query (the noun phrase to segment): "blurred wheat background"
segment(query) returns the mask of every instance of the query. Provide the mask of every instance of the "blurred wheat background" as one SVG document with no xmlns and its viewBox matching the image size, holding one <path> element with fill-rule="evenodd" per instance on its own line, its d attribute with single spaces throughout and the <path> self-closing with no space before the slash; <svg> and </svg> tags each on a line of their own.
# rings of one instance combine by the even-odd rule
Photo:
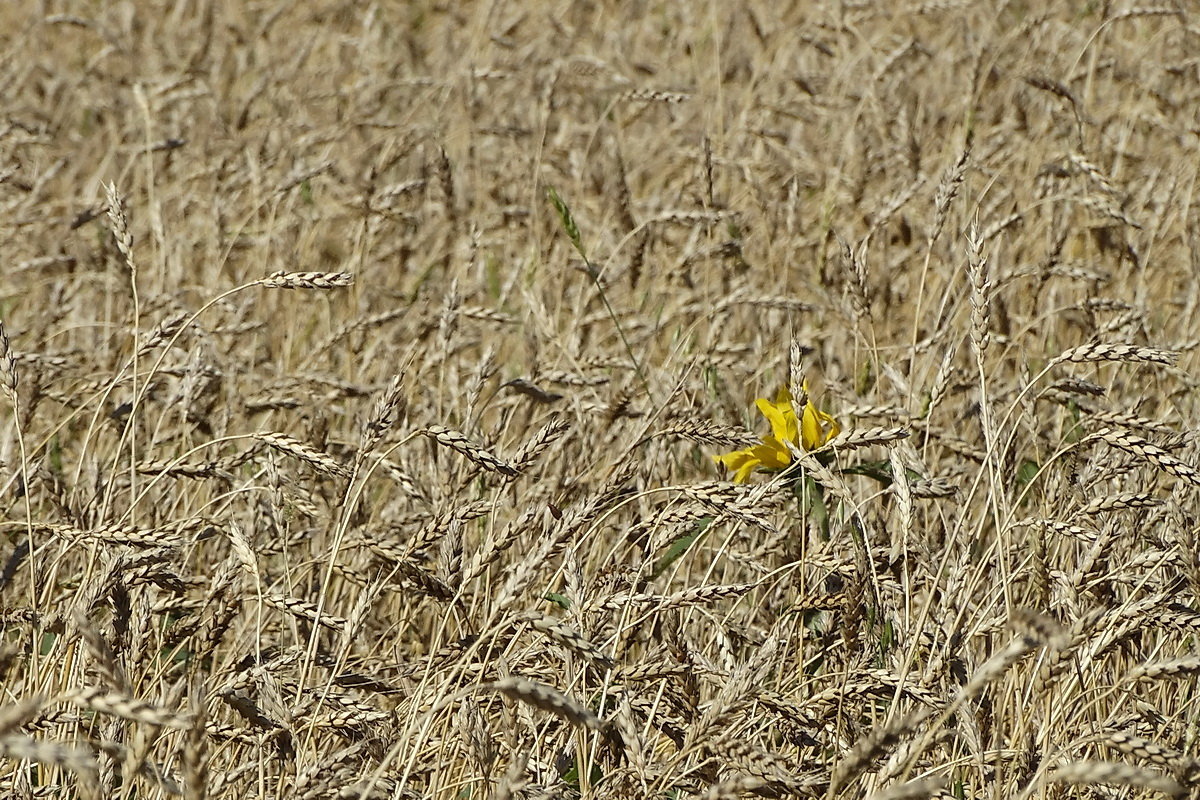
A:
<svg viewBox="0 0 1200 800">
<path fill-rule="evenodd" d="M 1200 23 L 1185 2 L 1141 7 L 1110 2 L 447 2 L 16 2 L 0 5 L 0 792 L 15 798 L 454 798 L 1093 798 L 1187 796 L 1196 784 L 1200 610 L 1197 173 L 1200 162 Z M 838 420 L 842 433 L 778 471 L 734 483 L 711 457 L 755 445 L 769 430 L 753 404 L 786 386 Z"/>
</svg>

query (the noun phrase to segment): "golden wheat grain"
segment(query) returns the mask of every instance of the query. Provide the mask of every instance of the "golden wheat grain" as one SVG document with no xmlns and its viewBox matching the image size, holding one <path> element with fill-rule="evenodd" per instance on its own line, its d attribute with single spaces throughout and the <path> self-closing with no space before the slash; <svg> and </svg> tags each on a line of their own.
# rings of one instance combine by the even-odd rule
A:
<svg viewBox="0 0 1200 800">
<path fill-rule="evenodd" d="M 943 778 L 926 778 L 903 782 L 874 793 L 870 795 L 868 800 L 910 800 L 918 798 L 941 796 L 949 782 Z"/>
<path fill-rule="evenodd" d="M 734 449 L 753 446 L 760 438 L 747 429 L 701 420 L 684 419 L 673 423 L 654 433 L 653 437 L 678 437 L 700 443 L 728 449 Z"/>
<path fill-rule="evenodd" d="M 43 764 L 61 767 L 80 773 L 82 788 L 81 793 L 85 796 L 99 797 L 95 790 L 98 766 L 95 756 L 90 750 L 66 743 L 39 740 L 17 734 L 0 737 L 0 753 L 6 758 L 17 760 L 29 760 Z"/>
<path fill-rule="evenodd" d="M 1193 485 L 1200 485 L 1200 472 L 1191 466 L 1173 457 L 1163 448 L 1133 434 L 1108 428 L 1102 428 L 1093 435 L 1119 449 L 1145 460 L 1158 468 Z"/>
<path fill-rule="evenodd" d="M 495 472 L 510 478 L 516 477 L 519 473 L 515 467 L 469 439 L 466 435 L 458 431 L 439 425 L 433 425 L 421 431 L 441 445 L 450 449 L 462 455 L 472 462 L 491 472 Z"/>
<path fill-rule="evenodd" d="M 11 403 L 16 403 L 19 386 L 19 378 L 16 365 L 17 358 L 12 348 L 10 339 L 3 321 L 0 319 L 0 386 L 3 386 L 4 393 Z"/>
<path fill-rule="evenodd" d="M 40 695 L 33 695 L 14 703 L 0 707 L 0 736 L 6 735 L 18 727 L 26 726 L 29 721 L 39 715 L 44 704 L 44 698 Z"/>
<path fill-rule="evenodd" d="M 612 670 L 615 665 L 613 658 L 603 652 L 595 645 L 578 632 L 550 617 L 537 614 L 526 614 L 516 617 L 516 622 L 528 624 L 532 629 L 545 635 L 552 640 L 578 655 L 601 670 Z"/>
<path fill-rule="evenodd" d="M 1188 793 L 1187 789 L 1174 779 L 1155 771 L 1115 762 L 1091 761 L 1080 761 L 1061 765 L 1046 775 L 1045 782 L 1052 783 L 1083 784 L 1105 784 L 1143 788 L 1180 798 L 1186 797 Z"/>
<path fill-rule="evenodd" d="M 842 788 L 868 768 L 870 764 L 922 726 L 928 720 L 930 713 L 926 708 L 886 724 L 872 731 L 857 742 L 836 762 L 830 775 L 830 790 L 834 791 Z"/>
<path fill-rule="evenodd" d="M 1168 350 L 1118 343 L 1097 342 L 1076 347 L 1068 350 L 1051 360 L 1049 367 L 1068 362 L 1085 363 L 1109 361 L 1127 363 L 1149 363 L 1165 365 L 1172 365 L 1178 360 L 1178 353 Z"/>
<path fill-rule="evenodd" d="M 553 444 L 564 436 L 570 428 L 570 423 L 565 419 L 557 418 L 552 420 L 537 431 L 514 452 L 511 462 L 513 466 L 519 473 L 523 473 L 531 467 Z"/>
<path fill-rule="evenodd" d="M 1164 501 L 1146 493 L 1123 493 L 1104 497 L 1098 497 L 1081 507 L 1077 513 L 1081 515 L 1091 515 L 1127 509 L 1140 509 L 1156 507 L 1162 505 Z"/>
<path fill-rule="evenodd" d="M 595 730 L 601 730 L 605 724 L 603 720 L 578 701 L 548 686 L 525 678 L 515 677 L 507 677 L 486 685 L 481 688 L 497 691 L 513 699 L 552 713 L 575 725 Z"/>
<path fill-rule="evenodd" d="M 305 620 L 336 631 L 345 631 L 348 627 L 348 621 L 344 618 L 335 616 L 325 612 L 319 612 L 317 605 L 303 599 L 269 593 L 262 596 L 263 602 L 267 605 L 287 613 L 299 619 Z"/>
<path fill-rule="evenodd" d="M 878 444 L 887 444 L 905 439 L 910 436 L 910 432 L 904 427 L 878 427 L 861 430 L 849 430 L 832 439 L 828 446 L 842 450 L 851 450 Z"/>
<path fill-rule="evenodd" d="M 261 431 L 253 434 L 254 438 L 278 451 L 296 458 L 304 462 L 323 473 L 340 477 L 349 477 L 349 472 L 348 468 L 328 454 L 289 435 L 268 431 Z"/>
<path fill-rule="evenodd" d="M 129 696 L 123 693 L 92 686 L 72 690 L 64 694 L 60 699 L 66 702 L 71 702 L 99 712 L 131 721 L 144 723 L 155 726 L 186 730 L 192 725 L 192 721 L 185 715 L 163 709 L 143 700 Z"/>
</svg>

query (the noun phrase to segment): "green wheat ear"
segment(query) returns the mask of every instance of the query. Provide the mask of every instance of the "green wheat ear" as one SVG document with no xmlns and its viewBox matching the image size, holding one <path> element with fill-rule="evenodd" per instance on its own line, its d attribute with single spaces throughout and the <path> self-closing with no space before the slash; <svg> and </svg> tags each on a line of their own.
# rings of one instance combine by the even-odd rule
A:
<svg viewBox="0 0 1200 800">
<path fill-rule="evenodd" d="M 575 249 L 583 259 L 587 271 L 610 317 L 640 380 L 648 396 L 652 396 L 652 391 L 641 364 L 630 344 L 600 280 L 600 272 L 590 260 L 583 245 L 580 230 L 569 208 L 553 187 L 547 187 L 547 195 L 558 215 L 564 230 Z"/>
<path fill-rule="evenodd" d="M 569 208 L 553 187 L 547 189 L 547 195 L 559 217 L 564 230 L 575 249 L 588 264 L 590 270 L 591 265 L 582 242 L 581 235 L 577 224 Z"/>
</svg>

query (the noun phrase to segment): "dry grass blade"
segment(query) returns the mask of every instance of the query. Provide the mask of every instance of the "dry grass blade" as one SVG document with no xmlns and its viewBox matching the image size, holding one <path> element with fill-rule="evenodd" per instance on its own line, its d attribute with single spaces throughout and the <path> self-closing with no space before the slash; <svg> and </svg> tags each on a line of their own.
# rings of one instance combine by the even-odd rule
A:
<svg viewBox="0 0 1200 800">
<path fill-rule="evenodd" d="M 542 404 L 551 404 L 563 399 L 563 394 L 546 390 L 529 379 L 523 378 L 515 378 L 503 384 L 503 388 L 509 389 Z"/>
</svg>

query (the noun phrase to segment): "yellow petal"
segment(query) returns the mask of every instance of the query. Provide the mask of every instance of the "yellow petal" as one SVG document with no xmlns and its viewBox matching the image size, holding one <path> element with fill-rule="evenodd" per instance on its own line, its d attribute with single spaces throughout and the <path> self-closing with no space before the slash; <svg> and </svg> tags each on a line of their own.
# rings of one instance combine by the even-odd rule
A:
<svg viewBox="0 0 1200 800">
<path fill-rule="evenodd" d="M 784 410 L 785 407 L 774 404 L 767 400 L 761 398 L 756 400 L 756 404 L 760 411 L 767 419 L 770 423 L 772 430 L 772 434 L 779 439 L 785 439 L 788 435 L 788 422 Z"/>
<path fill-rule="evenodd" d="M 822 445 L 827 443 L 841 432 L 840 426 L 834 417 L 827 413 L 817 410 L 817 414 L 823 424 L 828 423 L 828 429 L 823 438 Z"/>
<path fill-rule="evenodd" d="M 727 469 L 735 471 L 734 481 L 739 483 L 744 482 L 753 471 L 758 467 L 761 462 L 752 449 L 746 449 L 712 457 L 715 461 Z"/>
<path fill-rule="evenodd" d="M 823 444 L 821 425 L 818 410 L 809 402 L 804 408 L 801 426 L 801 443 L 803 448 L 808 451 L 816 449 Z"/>
<path fill-rule="evenodd" d="M 794 407 L 790 399 L 790 393 L 785 389 L 781 390 L 778 396 L 780 400 L 775 403 L 760 398 L 755 402 L 760 411 L 769 421 L 772 427 L 772 435 L 781 441 L 789 441 L 795 444 L 799 444 L 799 427 Z"/>
<path fill-rule="evenodd" d="M 751 448 L 751 452 L 755 459 L 768 469 L 782 469 L 791 463 L 791 455 L 784 444 L 773 436 L 764 438 L 762 445 Z"/>
<path fill-rule="evenodd" d="M 733 479 L 735 483 L 744 483 L 758 466 L 758 462 L 754 460 L 749 460 L 739 468 L 735 474 Z"/>
<path fill-rule="evenodd" d="M 754 458 L 748 449 L 720 455 L 713 455 L 714 461 L 728 469 L 734 470 L 738 469 L 744 464 L 747 459 Z"/>
</svg>

